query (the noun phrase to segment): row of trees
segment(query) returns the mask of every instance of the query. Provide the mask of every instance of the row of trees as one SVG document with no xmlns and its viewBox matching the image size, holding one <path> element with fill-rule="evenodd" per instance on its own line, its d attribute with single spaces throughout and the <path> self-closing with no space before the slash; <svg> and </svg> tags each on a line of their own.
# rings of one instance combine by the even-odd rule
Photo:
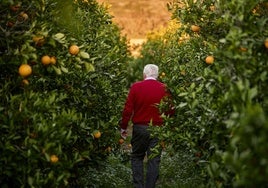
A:
<svg viewBox="0 0 268 188">
<path fill-rule="evenodd" d="M 111 17 L 107 12 L 107 8 L 98 4 L 95 0 L 42 0 L 28 1 L 24 0 L 18 1 L 2 0 L 0 4 L 0 64 L 1 68 L 0 79 L 0 154 L 0 181 L 1 187 L 58 187 L 79 184 L 78 178 L 80 174 L 79 167 L 97 168 L 100 161 L 103 161 L 110 152 L 118 148 L 117 124 L 121 111 L 124 91 L 127 83 L 125 75 L 125 70 L 128 53 L 126 39 L 120 36 L 120 31 L 116 25 L 112 23 Z"/>
<path fill-rule="evenodd" d="M 173 12 L 173 18 L 169 28 L 152 33 L 148 37 L 148 42 L 143 46 L 142 56 L 136 69 L 141 69 L 143 63 L 157 63 L 163 72 L 160 77 L 169 87 L 172 93 L 177 114 L 173 119 L 167 119 L 166 126 L 157 132 L 165 143 L 169 143 L 175 152 L 180 148 L 187 148 L 195 158 L 196 166 L 204 180 L 204 187 L 267 187 L 268 165 L 267 157 L 268 127 L 268 95 L 267 85 L 268 55 L 267 39 L 268 35 L 268 2 L 261 0 L 222 0 L 218 1 L 212 0 L 200 1 L 186 0 L 168 4 L 168 8 Z"/>
</svg>

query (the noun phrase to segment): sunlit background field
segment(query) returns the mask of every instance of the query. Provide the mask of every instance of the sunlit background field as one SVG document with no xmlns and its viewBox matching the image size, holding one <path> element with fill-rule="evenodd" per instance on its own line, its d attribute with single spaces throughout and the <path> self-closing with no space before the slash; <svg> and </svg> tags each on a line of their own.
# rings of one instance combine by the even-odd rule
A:
<svg viewBox="0 0 268 188">
<path fill-rule="evenodd" d="M 101 3 L 106 3 L 110 8 L 110 13 L 114 16 L 114 20 L 122 29 L 122 34 L 128 36 L 128 38 L 145 38 L 146 33 L 150 31 L 154 30 L 162 26 L 166 26 L 167 23 L 171 15 L 168 11 L 166 4 L 171 1 L 165 0 L 139 0 L 135 1 L 131 0 L 97 0 Z"/>
</svg>

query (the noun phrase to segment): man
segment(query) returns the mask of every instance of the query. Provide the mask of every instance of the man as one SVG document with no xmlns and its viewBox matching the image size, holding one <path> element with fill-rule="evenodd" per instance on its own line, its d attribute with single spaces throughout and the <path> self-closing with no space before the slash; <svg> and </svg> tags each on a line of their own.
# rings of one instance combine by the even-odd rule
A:
<svg viewBox="0 0 268 188">
<path fill-rule="evenodd" d="M 132 146 L 131 160 L 134 188 L 144 188 L 143 160 L 147 153 L 148 162 L 145 185 L 146 188 L 154 188 L 159 174 L 159 168 L 161 152 L 155 157 L 150 157 L 152 150 L 158 143 L 158 138 L 151 138 L 148 129 L 147 131 L 149 125 L 156 126 L 161 126 L 163 122 L 158 106 L 165 98 L 170 96 L 165 85 L 157 80 L 158 76 L 158 66 L 153 64 L 149 64 L 144 67 L 143 74 L 144 80 L 135 83 L 131 86 L 124 108 L 122 115 L 121 125 L 121 136 L 126 139 L 127 133 L 127 127 L 130 120 L 133 124 L 133 130 L 131 142 Z M 174 113 L 171 110 L 170 114 Z"/>
</svg>

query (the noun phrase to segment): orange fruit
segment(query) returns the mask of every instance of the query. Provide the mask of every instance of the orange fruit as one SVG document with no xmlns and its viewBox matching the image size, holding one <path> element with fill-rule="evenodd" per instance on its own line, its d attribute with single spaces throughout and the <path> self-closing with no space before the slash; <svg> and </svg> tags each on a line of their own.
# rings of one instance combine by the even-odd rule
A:
<svg viewBox="0 0 268 188">
<path fill-rule="evenodd" d="M 29 18 L 28 14 L 27 14 L 23 12 L 23 13 L 20 14 L 23 19 L 26 20 Z"/>
<path fill-rule="evenodd" d="M 101 137 L 101 132 L 97 130 L 93 132 L 94 139 L 95 138 L 97 139 Z"/>
<path fill-rule="evenodd" d="M 40 40 L 44 38 L 41 36 L 33 36 L 32 39 L 34 42 L 38 42 Z"/>
<path fill-rule="evenodd" d="M 27 79 L 23 79 L 22 82 L 24 85 L 29 85 L 29 81 Z"/>
<path fill-rule="evenodd" d="M 19 15 L 18 20 L 20 21 L 24 21 L 28 19 L 29 18 L 28 14 L 24 13 L 26 12 L 21 12 Z"/>
<path fill-rule="evenodd" d="M 268 37 L 264 42 L 265 47 L 268 49 Z"/>
<path fill-rule="evenodd" d="M 215 6 L 213 5 L 212 5 L 209 7 L 210 11 L 214 11 L 215 10 Z"/>
<path fill-rule="evenodd" d="M 207 56 L 205 60 L 206 63 L 209 64 L 213 64 L 214 60 L 214 57 L 210 55 L 211 56 Z"/>
<path fill-rule="evenodd" d="M 199 32 L 200 31 L 200 27 L 196 25 L 192 25 L 191 28 L 192 31 L 195 32 Z"/>
<path fill-rule="evenodd" d="M 51 62 L 51 58 L 47 55 L 46 55 L 42 57 L 41 60 L 42 64 L 45 65 L 49 65 Z"/>
<path fill-rule="evenodd" d="M 240 47 L 240 51 L 242 52 L 246 52 L 247 50 L 248 49 L 244 47 Z"/>
<path fill-rule="evenodd" d="M 11 7 L 10 5 L 10 10 L 14 12 L 16 12 L 20 9 L 20 5 L 12 5 Z"/>
<path fill-rule="evenodd" d="M 69 53 L 73 55 L 77 55 L 79 52 L 79 47 L 76 45 L 71 45 L 69 48 Z"/>
<path fill-rule="evenodd" d="M 32 69 L 30 65 L 26 64 L 22 64 L 19 68 L 19 72 L 20 76 L 25 77 L 26 77 L 32 74 Z"/>
<path fill-rule="evenodd" d="M 56 58 L 57 57 L 53 56 L 49 59 L 51 59 L 51 64 L 55 65 L 56 63 Z"/>
<path fill-rule="evenodd" d="M 58 158 L 56 155 L 51 155 L 50 158 L 51 163 L 57 163 L 59 159 Z"/>
<path fill-rule="evenodd" d="M 6 25 L 6 26 L 10 27 L 10 28 L 14 26 L 14 22 L 10 21 L 8 21 Z"/>
<path fill-rule="evenodd" d="M 37 36 L 33 36 L 32 40 L 34 41 L 36 45 L 41 46 L 43 45 L 45 40 L 43 36 L 39 36 L 35 35 Z"/>
<path fill-rule="evenodd" d="M 105 151 L 110 152 L 111 152 L 112 149 L 109 145 L 105 150 Z"/>
<path fill-rule="evenodd" d="M 118 142 L 120 143 L 118 144 L 123 144 L 124 143 L 124 139 L 122 138 L 120 138 Z"/>
</svg>

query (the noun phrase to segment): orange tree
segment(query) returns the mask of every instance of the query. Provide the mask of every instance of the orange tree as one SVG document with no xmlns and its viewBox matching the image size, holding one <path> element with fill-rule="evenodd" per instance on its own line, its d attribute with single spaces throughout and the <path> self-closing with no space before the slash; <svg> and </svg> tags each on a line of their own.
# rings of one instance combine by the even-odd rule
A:
<svg viewBox="0 0 268 188">
<path fill-rule="evenodd" d="M 1 155 L 0 160 L 1 171 L 0 180 L 2 186 L 11 187 L 19 187 L 23 186 L 36 187 L 50 186 L 55 187 L 78 183 L 79 167 L 85 167 L 96 168 L 109 152 L 119 146 L 116 131 L 118 118 L 122 105 L 120 99 L 122 95 L 117 91 L 124 91 L 125 79 L 124 63 L 127 59 L 127 48 L 125 39 L 121 37 L 118 27 L 112 23 L 111 17 L 107 12 L 107 8 L 99 5 L 94 0 L 72 1 L 55 0 L 13 1 L 3 0 L 1 4 L 0 15 L 0 51 L 1 81 L 0 93 L 1 97 L 0 114 L 0 151 Z M 98 130 L 100 134 L 95 134 Z"/>
<path fill-rule="evenodd" d="M 141 63 L 157 63 L 165 74 L 159 76 L 169 87 L 173 96 L 173 100 L 176 110 L 176 116 L 172 119 L 166 119 L 166 125 L 157 133 L 166 143 L 170 143 L 175 150 L 182 147 L 187 148 L 191 151 L 194 157 L 194 161 L 205 179 L 204 185 L 213 187 L 240 186 L 238 187 L 251 186 L 266 187 L 268 173 L 266 156 L 267 152 L 266 143 L 268 139 L 267 135 L 268 131 L 267 108 L 268 93 L 266 88 L 267 82 L 268 53 L 266 43 L 268 35 L 267 29 L 268 25 L 267 20 L 267 1 L 259 0 L 248 0 L 242 1 L 236 0 L 209 1 L 182 1 L 167 5 L 173 13 L 173 21 L 178 24 L 172 29 L 163 34 L 159 33 L 149 35 L 148 42 L 143 48 Z"/>
</svg>

